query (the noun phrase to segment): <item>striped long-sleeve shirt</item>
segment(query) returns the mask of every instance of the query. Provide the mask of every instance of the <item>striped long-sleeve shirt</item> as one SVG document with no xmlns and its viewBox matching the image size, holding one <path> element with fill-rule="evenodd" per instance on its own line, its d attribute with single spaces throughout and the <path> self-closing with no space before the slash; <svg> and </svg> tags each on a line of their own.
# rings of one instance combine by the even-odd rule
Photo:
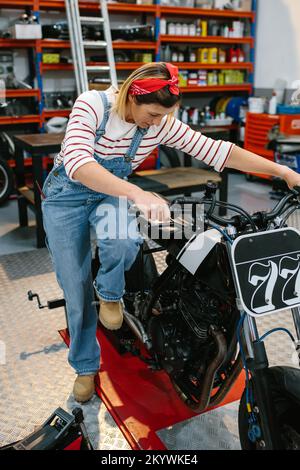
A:
<svg viewBox="0 0 300 470">
<path fill-rule="evenodd" d="M 104 110 L 102 100 L 99 93 L 95 90 L 85 92 L 79 96 L 74 105 L 72 110 L 60 152 L 55 159 L 54 165 L 57 166 L 63 163 L 69 178 L 73 179 L 74 172 L 84 164 L 95 161 L 94 154 L 105 159 L 111 159 L 124 156 L 131 143 L 136 130 L 136 124 L 126 122 L 119 117 L 116 112 L 111 111 L 103 136 L 95 144 L 95 132 L 102 122 Z M 133 170 L 137 168 L 158 145 L 162 144 L 180 150 L 213 167 L 217 171 L 222 171 L 234 145 L 230 142 L 219 140 L 214 140 L 205 136 L 200 132 L 194 131 L 190 127 L 174 117 L 168 119 L 166 115 L 158 126 L 150 126 L 139 147 L 132 163 Z M 110 87 L 105 92 L 109 101 L 113 103 L 116 97 L 114 88 Z"/>
</svg>

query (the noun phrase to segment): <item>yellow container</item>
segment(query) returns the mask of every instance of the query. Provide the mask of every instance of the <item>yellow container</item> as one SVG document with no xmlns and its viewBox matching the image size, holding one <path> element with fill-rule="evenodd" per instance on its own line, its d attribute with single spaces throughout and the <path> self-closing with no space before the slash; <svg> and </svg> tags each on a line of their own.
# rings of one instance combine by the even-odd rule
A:
<svg viewBox="0 0 300 470">
<path fill-rule="evenodd" d="M 207 35 L 208 24 L 206 20 L 202 20 L 201 23 L 201 35 L 202 37 L 206 37 Z"/>
<path fill-rule="evenodd" d="M 58 53 L 43 53 L 42 56 L 42 62 L 45 64 L 59 64 L 60 62 L 60 54 Z"/>
<path fill-rule="evenodd" d="M 134 56 L 134 61 L 139 62 L 143 62 L 145 63 L 152 62 L 153 56 L 152 58 L 152 53 L 135 53 Z"/>
<path fill-rule="evenodd" d="M 201 48 L 198 48 L 196 51 L 196 56 L 197 62 L 201 62 Z"/>
<path fill-rule="evenodd" d="M 219 72 L 218 77 L 218 84 L 221 86 L 223 86 L 225 83 L 224 75 L 223 72 Z"/>
<path fill-rule="evenodd" d="M 213 47 L 208 49 L 208 63 L 211 64 L 216 64 L 218 61 L 218 49 L 217 47 Z"/>
<path fill-rule="evenodd" d="M 200 58 L 201 58 L 200 62 L 203 63 L 208 63 L 208 48 L 202 48 L 201 51 Z"/>
</svg>

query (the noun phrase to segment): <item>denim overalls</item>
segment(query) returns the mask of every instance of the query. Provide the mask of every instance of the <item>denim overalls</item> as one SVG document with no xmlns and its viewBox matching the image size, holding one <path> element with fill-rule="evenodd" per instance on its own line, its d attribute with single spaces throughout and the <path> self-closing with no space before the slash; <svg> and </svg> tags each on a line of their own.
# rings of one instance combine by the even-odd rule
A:
<svg viewBox="0 0 300 470">
<path fill-rule="evenodd" d="M 43 190 L 45 197 L 42 203 L 43 221 L 46 237 L 46 241 L 53 263 L 58 283 L 63 291 L 66 303 L 70 336 L 71 340 L 68 361 L 79 376 L 95 373 L 99 370 L 100 358 L 100 347 L 96 338 L 97 312 L 95 305 L 91 272 L 91 264 L 92 256 L 90 238 L 90 226 L 94 227 L 100 254 L 101 265 L 93 285 L 101 298 L 110 301 L 118 301 L 123 295 L 125 283 L 124 272 L 131 267 L 139 251 L 139 247 L 143 240 L 138 231 L 135 215 L 128 212 L 129 204 L 125 198 L 120 198 L 93 191 L 79 182 L 72 181 L 67 175 L 63 164 L 51 170 L 44 183 Z M 107 160 L 94 156 L 96 161 L 109 171 L 119 178 L 126 178 L 132 171 L 132 162 L 146 130 L 138 128 L 125 156 Z M 105 93 L 100 93 L 104 107 L 104 116 L 96 135 L 96 143 L 104 133 L 109 114 L 109 104 Z"/>
</svg>

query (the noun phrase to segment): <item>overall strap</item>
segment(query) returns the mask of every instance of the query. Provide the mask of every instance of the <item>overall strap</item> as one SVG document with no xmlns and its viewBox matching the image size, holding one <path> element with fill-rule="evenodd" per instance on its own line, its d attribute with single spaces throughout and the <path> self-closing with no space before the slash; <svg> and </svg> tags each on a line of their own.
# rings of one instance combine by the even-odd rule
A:
<svg viewBox="0 0 300 470">
<path fill-rule="evenodd" d="M 102 100 L 103 104 L 104 111 L 102 123 L 101 121 L 99 128 L 96 130 L 95 143 L 97 143 L 101 137 L 105 132 L 105 128 L 109 117 L 110 108 L 110 104 L 105 93 L 103 91 L 99 91 L 99 94 Z"/>
<path fill-rule="evenodd" d="M 137 127 L 137 129 L 132 139 L 131 144 L 124 157 L 126 162 L 128 162 L 132 161 L 135 157 L 137 151 L 142 140 L 144 136 L 147 132 L 148 130 L 147 128 L 143 128 Z"/>
</svg>

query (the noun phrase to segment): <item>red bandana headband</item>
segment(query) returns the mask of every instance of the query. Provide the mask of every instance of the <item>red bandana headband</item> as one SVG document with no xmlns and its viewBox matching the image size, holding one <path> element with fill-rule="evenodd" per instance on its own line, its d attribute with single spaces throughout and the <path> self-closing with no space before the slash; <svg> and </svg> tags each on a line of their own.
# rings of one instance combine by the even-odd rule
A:
<svg viewBox="0 0 300 470">
<path fill-rule="evenodd" d="M 165 63 L 170 73 L 171 77 L 169 80 L 162 79 L 158 78 L 154 78 L 142 79 L 133 81 L 129 89 L 129 95 L 142 95 L 151 93 L 157 91 L 165 86 L 169 85 L 169 89 L 171 93 L 175 95 L 179 95 L 178 80 L 178 68 L 170 63 Z"/>
</svg>

